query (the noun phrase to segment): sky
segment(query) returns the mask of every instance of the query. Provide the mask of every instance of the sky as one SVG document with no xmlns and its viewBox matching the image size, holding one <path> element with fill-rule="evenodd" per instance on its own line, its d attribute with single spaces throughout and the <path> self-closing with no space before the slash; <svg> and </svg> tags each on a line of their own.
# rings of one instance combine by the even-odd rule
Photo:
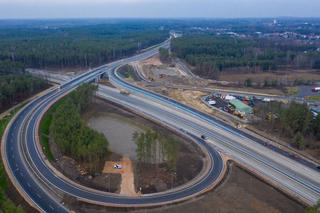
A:
<svg viewBox="0 0 320 213">
<path fill-rule="evenodd" d="M 293 17 L 320 17 L 320 0 L 0 0 L 0 19 L 22 19 L 26 18 L 30 19 L 45 18 L 181 18 L 185 17 L 212 18 L 274 17 L 284 16 Z"/>
</svg>

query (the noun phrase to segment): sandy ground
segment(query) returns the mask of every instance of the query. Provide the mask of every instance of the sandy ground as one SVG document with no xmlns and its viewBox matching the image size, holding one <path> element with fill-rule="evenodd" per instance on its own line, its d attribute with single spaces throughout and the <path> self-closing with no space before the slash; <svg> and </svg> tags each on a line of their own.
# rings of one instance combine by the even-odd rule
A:
<svg viewBox="0 0 320 213">
<path fill-rule="evenodd" d="M 121 177 L 120 194 L 130 196 L 137 196 L 137 194 L 135 191 L 134 180 L 134 176 L 132 164 L 131 160 L 127 157 L 123 157 L 121 161 L 117 162 L 109 161 L 106 162 L 104 167 L 103 169 L 103 173 L 108 174 L 112 173 L 115 174 L 121 174 Z M 123 168 L 121 169 L 116 169 L 112 167 L 116 164 L 119 164 L 123 166 Z"/>
<path fill-rule="evenodd" d="M 209 113 L 213 113 L 213 110 L 211 109 L 201 102 L 201 98 L 206 95 L 208 94 L 200 91 L 184 90 L 171 89 L 169 90 L 168 91 L 168 96 L 173 98 L 185 104 L 191 105 L 199 110 Z"/>
<path fill-rule="evenodd" d="M 183 103 L 193 107 L 201 111 L 209 114 L 214 116 L 219 119 L 232 125 L 235 125 L 239 123 L 239 121 L 231 118 L 230 116 L 223 115 L 223 114 L 211 108 L 210 108 L 201 101 L 201 98 L 206 95 L 208 95 L 209 94 L 201 91 L 191 90 L 172 89 L 168 89 L 166 95 Z"/>
<path fill-rule="evenodd" d="M 170 66 L 161 62 L 159 56 L 157 55 L 149 59 L 143 61 L 135 62 L 134 64 L 143 75 L 144 76 L 150 79 L 159 79 L 159 75 L 164 74 L 162 75 L 171 76 L 177 76 L 184 77 L 188 75 L 182 70 L 175 66 Z"/>
<path fill-rule="evenodd" d="M 159 56 L 157 55 L 153 57 L 146 60 L 144 60 L 140 62 L 139 63 L 139 64 L 144 65 L 153 65 L 158 66 L 163 65 L 161 61 L 160 60 Z"/>
</svg>

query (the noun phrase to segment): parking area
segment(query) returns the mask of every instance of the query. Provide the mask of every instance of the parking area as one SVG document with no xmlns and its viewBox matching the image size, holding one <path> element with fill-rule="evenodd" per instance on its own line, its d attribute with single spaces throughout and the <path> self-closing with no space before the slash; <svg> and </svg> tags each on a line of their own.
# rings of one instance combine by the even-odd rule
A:
<svg viewBox="0 0 320 213">
<path fill-rule="evenodd" d="M 202 100 L 207 106 L 218 109 L 225 112 L 240 118 L 242 119 L 246 119 L 252 115 L 253 113 L 253 108 L 254 108 L 256 104 L 273 101 L 272 100 L 265 98 L 260 98 L 253 96 L 244 96 L 236 95 L 224 94 L 215 92 L 211 94 L 202 98 Z"/>
</svg>

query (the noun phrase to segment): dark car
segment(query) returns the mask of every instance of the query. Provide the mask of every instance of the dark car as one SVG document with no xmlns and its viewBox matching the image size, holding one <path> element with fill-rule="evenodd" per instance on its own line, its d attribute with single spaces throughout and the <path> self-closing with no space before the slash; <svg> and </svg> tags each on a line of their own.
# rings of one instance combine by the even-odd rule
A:
<svg viewBox="0 0 320 213">
<path fill-rule="evenodd" d="M 201 139 L 206 140 L 207 138 L 207 136 L 203 135 L 201 135 Z"/>
</svg>

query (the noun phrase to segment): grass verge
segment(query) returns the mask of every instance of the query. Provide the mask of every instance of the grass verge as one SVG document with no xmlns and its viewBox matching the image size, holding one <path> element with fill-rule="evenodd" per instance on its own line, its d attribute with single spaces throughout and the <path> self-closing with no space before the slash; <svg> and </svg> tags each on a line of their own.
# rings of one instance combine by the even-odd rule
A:
<svg viewBox="0 0 320 213">
<path fill-rule="evenodd" d="M 308 101 L 320 101 L 320 95 L 316 95 L 318 96 L 308 96 L 304 98 Z"/>
<path fill-rule="evenodd" d="M 52 121 L 53 115 L 54 113 L 61 103 L 61 101 L 64 99 L 61 99 L 50 108 L 45 114 L 42 119 L 40 123 L 39 129 L 40 141 L 43 151 L 45 155 L 49 161 L 54 161 L 54 157 L 51 151 L 49 143 L 50 133 L 50 128 Z"/>
<path fill-rule="evenodd" d="M 288 95 L 293 96 L 298 94 L 299 92 L 299 88 L 297 87 L 286 87 L 285 90 L 286 95 Z"/>
</svg>

